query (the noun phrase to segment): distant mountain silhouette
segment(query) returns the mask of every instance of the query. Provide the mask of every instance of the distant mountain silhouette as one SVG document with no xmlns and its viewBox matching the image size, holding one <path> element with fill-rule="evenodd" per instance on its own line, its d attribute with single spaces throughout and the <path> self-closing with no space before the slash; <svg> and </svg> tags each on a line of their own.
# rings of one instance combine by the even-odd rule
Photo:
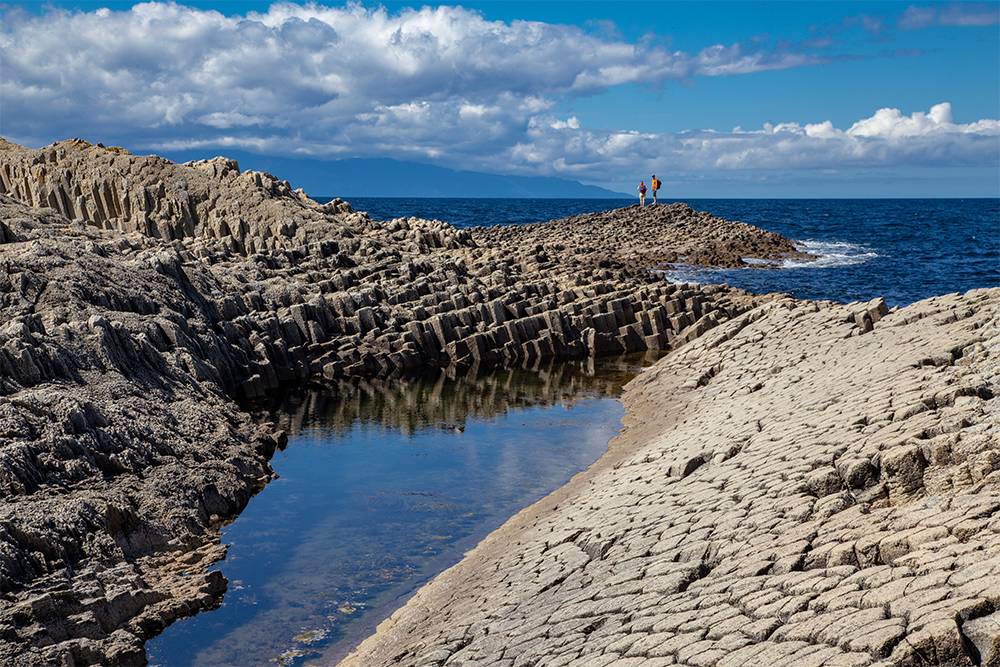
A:
<svg viewBox="0 0 1000 667">
<path fill-rule="evenodd" d="M 268 172 L 301 188 L 314 197 L 464 197 L 584 198 L 620 198 L 627 195 L 603 188 L 562 178 L 504 175 L 450 169 L 433 165 L 382 158 L 356 158 L 340 160 L 323 160 L 303 158 L 274 157 L 224 149 L 215 152 L 195 151 L 171 152 L 165 156 L 176 161 L 203 159 L 222 154 L 238 161 L 241 168 Z"/>
</svg>

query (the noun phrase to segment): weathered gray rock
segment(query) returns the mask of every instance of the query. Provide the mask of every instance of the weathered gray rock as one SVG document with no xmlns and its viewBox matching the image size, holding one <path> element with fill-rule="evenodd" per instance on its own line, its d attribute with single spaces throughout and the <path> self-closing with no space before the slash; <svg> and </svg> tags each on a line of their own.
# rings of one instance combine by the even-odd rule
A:
<svg viewBox="0 0 1000 667">
<path fill-rule="evenodd" d="M 73 140 L 35 151 L 0 144 L 0 635 L 0 662 L 7 664 L 143 664 L 142 641 L 175 619 L 218 602 L 226 582 L 206 568 L 223 554 L 216 529 L 271 477 L 267 461 L 288 429 L 251 416 L 241 407 L 287 385 L 406 373 L 430 367 L 467 368 L 683 346 L 632 386 L 629 428 L 599 465 L 540 505 L 524 512 L 420 594 L 359 649 L 353 664 L 870 664 L 965 663 L 996 655 L 998 476 L 996 290 L 943 297 L 891 313 L 881 301 L 843 307 L 751 296 L 722 286 L 668 285 L 646 269 L 672 260 L 738 266 L 746 255 L 776 259 L 795 252 L 782 237 L 675 206 L 632 208 L 525 227 L 460 231 L 440 222 L 410 218 L 378 223 L 338 200 L 321 206 L 271 175 L 247 172 L 223 157 L 185 166 Z"/>
<path fill-rule="evenodd" d="M 498 226 L 479 232 L 476 238 L 500 247 L 527 245 L 540 262 L 562 256 L 568 247 L 572 252 L 571 261 L 580 266 L 607 268 L 617 264 L 639 272 L 670 263 L 731 267 L 747 266 L 744 257 L 768 260 L 811 257 L 796 249 L 791 240 L 747 224 L 731 222 L 691 208 L 682 203 L 642 207 L 637 205 L 605 212 L 583 214 L 549 222 L 516 227 Z"/>
</svg>

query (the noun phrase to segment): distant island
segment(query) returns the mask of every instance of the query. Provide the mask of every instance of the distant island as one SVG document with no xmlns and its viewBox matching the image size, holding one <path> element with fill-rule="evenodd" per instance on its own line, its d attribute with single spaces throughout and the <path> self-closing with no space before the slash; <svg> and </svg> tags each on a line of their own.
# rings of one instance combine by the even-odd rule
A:
<svg viewBox="0 0 1000 667">
<path fill-rule="evenodd" d="M 355 158 L 339 160 L 328 160 L 266 156 L 248 152 L 227 150 L 225 155 L 237 160 L 241 168 L 280 174 L 294 186 L 303 188 L 309 195 L 317 197 L 466 197 L 475 198 L 491 197 L 502 198 L 622 198 L 630 195 L 568 179 L 552 177 L 505 175 L 445 168 L 428 164 L 383 158 Z M 170 159 L 180 162 L 213 157 L 216 153 L 209 151 L 185 151 L 166 153 Z"/>
</svg>

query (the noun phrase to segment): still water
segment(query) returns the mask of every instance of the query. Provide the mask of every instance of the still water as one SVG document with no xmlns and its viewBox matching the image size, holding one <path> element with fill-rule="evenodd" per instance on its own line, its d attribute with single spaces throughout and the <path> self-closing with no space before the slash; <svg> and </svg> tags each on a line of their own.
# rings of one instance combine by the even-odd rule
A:
<svg viewBox="0 0 1000 667">
<path fill-rule="evenodd" d="M 444 372 L 420 379 L 345 383 L 331 391 L 290 396 L 270 414 L 291 434 L 288 446 L 271 461 L 280 478 L 269 484 L 221 534 L 230 551 L 219 567 L 230 583 L 221 607 L 178 622 L 147 644 L 150 663 L 164 667 L 203 665 L 221 666 L 329 664 L 342 657 L 417 587 L 458 560 L 463 553 L 516 512 L 552 491 L 598 458 L 619 428 L 623 409 L 617 398 L 623 385 L 652 358 L 629 358 L 553 364 L 534 370 L 517 369 L 457 375 Z"/>
</svg>

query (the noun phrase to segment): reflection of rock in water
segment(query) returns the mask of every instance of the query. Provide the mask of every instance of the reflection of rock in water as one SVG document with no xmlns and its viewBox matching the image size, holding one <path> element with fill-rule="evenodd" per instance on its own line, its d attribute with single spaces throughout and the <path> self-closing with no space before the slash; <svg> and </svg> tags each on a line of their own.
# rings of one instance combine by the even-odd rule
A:
<svg viewBox="0 0 1000 667">
<path fill-rule="evenodd" d="M 291 395 L 273 410 L 272 419 L 292 434 L 300 432 L 304 422 L 318 423 L 335 432 L 346 430 L 358 422 L 377 423 L 409 434 L 420 428 L 463 428 L 468 417 L 487 418 L 504 413 L 513 408 L 552 404 L 558 402 L 570 404 L 582 398 L 617 395 L 639 369 L 655 360 L 656 353 L 618 357 L 538 364 L 529 368 L 492 369 L 487 371 L 446 369 L 413 378 L 343 380 L 333 388 Z"/>
</svg>

